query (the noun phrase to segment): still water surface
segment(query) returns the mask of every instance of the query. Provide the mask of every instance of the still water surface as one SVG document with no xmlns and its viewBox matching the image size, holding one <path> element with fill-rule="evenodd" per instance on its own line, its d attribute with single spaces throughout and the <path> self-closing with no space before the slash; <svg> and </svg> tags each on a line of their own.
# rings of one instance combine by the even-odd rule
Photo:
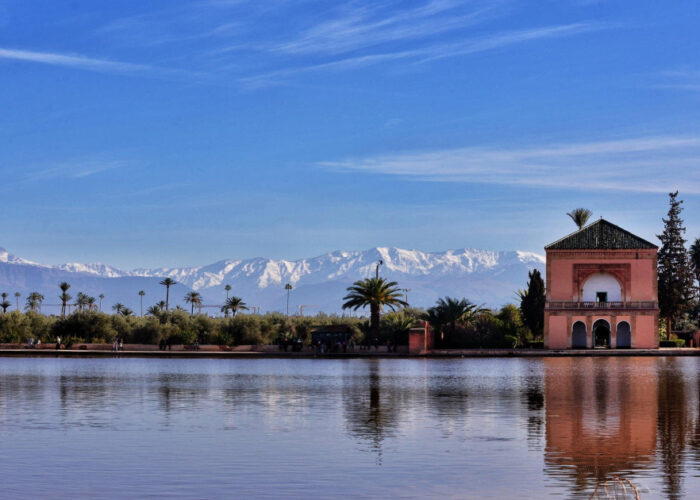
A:
<svg viewBox="0 0 700 500">
<path fill-rule="evenodd" d="M 293 359 L 138 359 L 0 358 L 0 497 L 5 498 L 220 498 L 387 497 L 506 498 L 589 498 L 597 484 L 600 492 L 617 477 L 630 480 L 645 498 L 700 498 L 700 360 L 694 358 L 419 359 L 331 360 Z"/>
</svg>

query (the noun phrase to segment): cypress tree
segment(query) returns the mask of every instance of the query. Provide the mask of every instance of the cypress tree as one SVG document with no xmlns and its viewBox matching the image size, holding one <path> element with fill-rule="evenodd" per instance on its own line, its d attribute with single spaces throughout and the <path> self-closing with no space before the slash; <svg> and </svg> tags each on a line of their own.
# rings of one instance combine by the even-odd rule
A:
<svg viewBox="0 0 700 500">
<path fill-rule="evenodd" d="M 669 338 L 674 320 L 680 315 L 689 310 L 692 305 L 694 278 L 691 263 L 685 245 L 684 234 L 686 230 L 681 217 L 683 200 L 677 200 L 678 191 L 669 194 L 669 200 L 670 206 L 667 217 L 662 219 L 664 226 L 663 234 L 657 236 L 662 244 L 658 254 L 658 294 L 660 315 L 666 322 L 667 339 Z"/>
<path fill-rule="evenodd" d="M 524 323 L 528 327 L 535 338 L 539 338 L 543 335 L 544 325 L 544 313 L 546 296 L 545 295 L 545 285 L 539 270 L 535 269 L 529 272 L 527 290 L 520 292 L 521 301 L 520 308 Z"/>
</svg>

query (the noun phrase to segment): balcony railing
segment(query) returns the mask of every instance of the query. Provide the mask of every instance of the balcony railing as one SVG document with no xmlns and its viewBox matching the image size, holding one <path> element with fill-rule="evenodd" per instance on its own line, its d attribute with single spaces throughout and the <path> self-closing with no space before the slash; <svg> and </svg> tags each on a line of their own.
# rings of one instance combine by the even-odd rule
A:
<svg viewBox="0 0 700 500">
<path fill-rule="evenodd" d="M 620 301 L 610 302 L 584 301 L 577 302 L 571 301 L 548 301 L 546 304 L 546 309 L 553 310 L 567 310 L 571 309 L 576 310 L 582 309 L 589 310 L 618 310 L 622 309 L 647 310 L 653 310 L 658 309 L 658 303 L 654 301 L 632 301 L 624 302 Z"/>
</svg>

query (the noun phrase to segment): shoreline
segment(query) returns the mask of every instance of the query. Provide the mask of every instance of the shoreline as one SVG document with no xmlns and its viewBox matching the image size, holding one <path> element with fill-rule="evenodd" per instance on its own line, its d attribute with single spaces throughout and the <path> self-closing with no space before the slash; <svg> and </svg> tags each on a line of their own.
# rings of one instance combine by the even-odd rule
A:
<svg viewBox="0 0 700 500">
<path fill-rule="evenodd" d="M 112 357 L 165 358 L 216 358 L 225 359 L 270 358 L 323 359 L 386 358 L 403 359 L 438 358 L 516 358 L 573 357 L 671 357 L 700 356 L 700 348 L 660 348 L 656 349 L 591 349 L 569 350 L 515 349 L 475 349 L 437 350 L 420 354 L 377 352 L 355 352 L 315 354 L 311 352 L 247 351 L 178 350 L 174 351 L 146 350 L 130 350 L 115 352 L 110 350 L 46 349 L 0 349 L 0 357 L 75 357 L 98 358 Z"/>
</svg>

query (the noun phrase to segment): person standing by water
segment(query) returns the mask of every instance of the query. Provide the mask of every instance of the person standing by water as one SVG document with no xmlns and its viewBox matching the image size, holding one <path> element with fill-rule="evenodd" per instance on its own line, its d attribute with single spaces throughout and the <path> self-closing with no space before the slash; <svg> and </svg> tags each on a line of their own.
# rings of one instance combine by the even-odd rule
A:
<svg viewBox="0 0 700 500">
<path fill-rule="evenodd" d="M 123 339 L 124 338 L 120 338 L 119 341 L 119 351 L 123 351 L 124 350 Z"/>
<path fill-rule="evenodd" d="M 56 343 L 56 350 L 60 350 L 61 346 L 61 337 L 59 336 L 57 336 Z"/>
</svg>

